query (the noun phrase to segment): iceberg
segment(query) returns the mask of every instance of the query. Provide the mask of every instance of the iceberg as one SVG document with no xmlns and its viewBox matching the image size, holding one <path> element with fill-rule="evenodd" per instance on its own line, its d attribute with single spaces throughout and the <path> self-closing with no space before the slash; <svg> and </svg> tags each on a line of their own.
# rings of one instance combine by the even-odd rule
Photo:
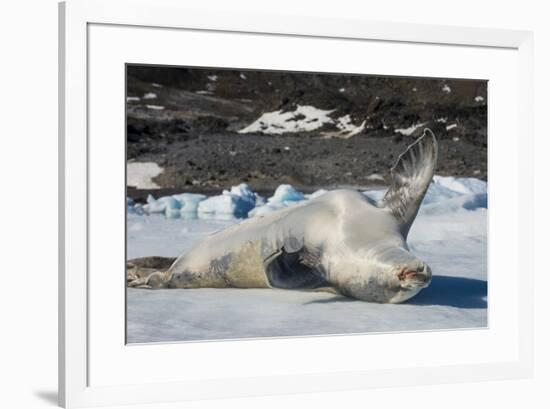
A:
<svg viewBox="0 0 550 409">
<path fill-rule="evenodd" d="M 279 185 L 271 197 L 267 199 L 252 191 L 248 185 L 244 183 L 223 191 L 221 195 L 208 197 L 202 194 L 190 193 L 184 193 L 167 196 L 156 199 L 150 194 L 145 205 L 138 204 L 131 198 L 127 197 L 127 212 L 135 214 L 163 214 L 168 218 L 181 218 L 186 220 L 199 219 L 232 220 L 231 219 L 259 216 L 294 205 L 305 200 L 312 200 L 328 192 L 326 189 L 320 189 L 310 194 L 304 194 L 288 184 Z M 487 182 L 474 178 L 459 178 L 447 176 L 434 176 L 433 182 L 429 187 L 420 209 L 421 214 L 440 214 L 465 210 L 487 209 Z M 381 201 L 387 189 L 372 189 L 361 192 L 373 202 Z"/>
<path fill-rule="evenodd" d="M 279 204 L 288 205 L 298 201 L 304 200 L 305 196 L 300 192 L 296 190 L 293 186 L 287 184 L 283 184 L 278 186 L 274 193 L 274 195 L 268 199 L 268 204 Z"/>
<path fill-rule="evenodd" d="M 171 196 L 166 196 L 156 199 L 150 194 L 147 198 L 147 203 L 142 207 L 144 212 L 148 214 L 163 213 L 170 218 L 175 218 L 179 217 L 180 207 L 181 207 L 180 202 Z"/>
<path fill-rule="evenodd" d="M 480 209 L 487 209 L 487 193 L 478 193 L 476 194 L 468 194 L 421 206 L 420 211 L 421 214 L 432 215 L 438 215 L 454 213 L 461 210 L 474 211 Z"/>
<path fill-rule="evenodd" d="M 252 217 L 262 215 L 287 207 L 303 200 L 307 199 L 304 194 L 296 190 L 293 186 L 286 184 L 282 184 L 277 187 L 272 197 L 268 198 L 266 204 L 256 207 L 247 213 L 249 217 Z"/>
<path fill-rule="evenodd" d="M 232 215 L 238 218 L 246 217 L 249 211 L 253 209 L 256 205 L 257 200 L 257 195 L 251 190 L 247 184 L 243 183 L 237 186 L 233 186 L 230 190 L 224 190 L 221 195 L 211 197 L 199 202 L 198 209 L 199 218 L 206 218 L 212 215 Z"/>
<path fill-rule="evenodd" d="M 319 197 L 328 192 L 329 191 L 324 189 L 320 189 L 310 194 L 306 194 L 304 195 L 306 199 L 310 200 Z"/>
<path fill-rule="evenodd" d="M 465 178 L 445 177 L 436 175 L 433 179 L 433 182 L 430 186 L 423 201 L 423 206 L 466 195 L 487 194 L 487 182 L 474 178 Z"/>
<path fill-rule="evenodd" d="M 199 204 L 202 201 L 207 199 L 207 196 L 202 194 L 184 193 L 179 194 L 171 196 L 176 199 L 180 204 L 180 213 L 188 214 L 197 213 Z"/>
</svg>

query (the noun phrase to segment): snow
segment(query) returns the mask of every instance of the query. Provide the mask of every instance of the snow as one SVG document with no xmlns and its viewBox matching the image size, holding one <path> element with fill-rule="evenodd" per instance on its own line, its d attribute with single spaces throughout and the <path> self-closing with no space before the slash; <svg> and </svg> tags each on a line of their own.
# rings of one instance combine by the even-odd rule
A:
<svg viewBox="0 0 550 409">
<path fill-rule="evenodd" d="M 154 162 L 127 162 L 127 185 L 135 187 L 139 189 L 155 189 L 161 187 L 152 181 L 153 178 L 160 175 L 165 170 Z"/>
<path fill-rule="evenodd" d="M 137 102 L 141 100 L 139 99 L 141 98 L 137 97 L 130 96 L 126 98 L 126 101 L 129 102 Z"/>
<path fill-rule="evenodd" d="M 484 100 L 485 99 L 481 96 L 477 96 L 474 98 L 475 102 L 483 102 Z"/>
<path fill-rule="evenodd" d="M 454 123 L 452 124 L 450 124 L 446 126 L 446 130 L 448 131 L 458 127 L 458 124 Z"/>
<path fill-rule="evenodd" d="M 451 89 L 449 85 L 445 84 L 442 88 L 442 91 L 446 93 L 451 93 Z"/>
<path fill-rule="evenodd" d="M 384 182 L 385 180 L 383 176 L 379 174 L 375 173 L 374 173 L 370 175 L 365 178 L 369 181 L 374 182 Z"/>
<path fill-rule="evenodd" d="M 157 83 L 152 83 L 151 85 L 156 88 L 162 88 L 162 85 Z"/>
<path fill-rule="evenodd" d="M 154 105 L 146 105 L 147 108 L 153 110 L 163 110 L 165 109 L 164 106 Z"/>
<path fill-rule="evenodd" d="M 209 75 L 208 78 L 210 81 L 215 82 L 217 81 L 218 77 L 217 75 Z"/>
<path fill-rule="evenodd" d="M 284 111 L 282 110 L 264 113 L 254 122 L 248 126 L 240 130 L 239 133 L 250 133 L 255 132 L 267 134 L 280 134 L 298 132 L 308 132 L 316 130 L 326 125 L 332 125 L 336 127 L 338 131 L 324 133 L 324 137 L 335 137 L 348 138 L 360 133 L 365 129 L 366 125 L 365 119 L 359 126 L 354 124 L 349 114 L 334 119 L 329 116 L 335 110 L 324 110 L 311 106 L 307 106 L 297 105 L 294 111 Z"/>
<path fill-rule="evenodd" d="M 143 95 L 143 99 L 155 99 L 157 98 L 157 94 L 150 92 L 147 93 Z"/>
<path fill-rule="evenodd" d="M 413 134 L 417 129 L 422 127 L 426 125 L 426 123 L 416 123 L 418 124 L 414 124 L 407 128 L 403 128 L 395 129 L 395 132 L 399 133 L 405 136 L 409 136 Z"/>
<path fill-rule="evenodd" d="M 405 303 L 396 305 L 367 303 L 327 293 L 268 289 L 215 289 L 159 290 L 127 289 L 127 328 L 128 342 L 159 342 L 258 337 L 297 336 L 402 331 L 437 330 L 487 327 L 487 183 L 474 178 L 459 178 L 435 176 L 409 235 L 408 243 L 411 251 L 430 264 L 434 275 L 430 286 Z M 187 251 L 195 243 L 213 232 L 234 224 L 239 220 L 170 219 L 157 214 L 147 216 L 128 212 L 127 250 L 128 258 L 156 255 L 175 257 Z M 300 197 L 300 193 L 285 187 L 268 199 L 268 203 L 279 203 Z M 365 191 L 370 198 L 379 199 L 384 195 L 385 189 Z M 326 191 L 321 190 L 311 195 L 303 195 L 305 201 Z M 233 193 L 240 194 L 247 190 L 241 185 Z M 165 198 L 165 204 L 174 202 Z"/>
<path fill-rule="evenodd" d="M 334 135 L 345 138 L 349 138 L 353 136 L 362 132 L 365 128 L 366 124 L 366 119 L 358 126 L 353 124 L 350 115 L 348 114 L 337 119 L 335 125 L 341 131 Z"/>
<path fill-rule="evenodd" d="M 241 79 L 246 80 L 247 78 L 245 74 L 244 73 L 240 73 L 240 77 Z"/>
<path fill-rule="evenodd" d="M 240 130 L 239 133 L 244 133 L 260 132 L 266 134 L 280 134 L 292 132 L 306 132 L 315 130 L 322 127 L 323 125 L 333 123 L 333 119 L 328 116 L 334 110 L 323 110 L 307 105 L 297 105 L 294 111 L 286 111 L 281 110 L 262 114 L 258 119 L 248 126 Z"/>
</svg>

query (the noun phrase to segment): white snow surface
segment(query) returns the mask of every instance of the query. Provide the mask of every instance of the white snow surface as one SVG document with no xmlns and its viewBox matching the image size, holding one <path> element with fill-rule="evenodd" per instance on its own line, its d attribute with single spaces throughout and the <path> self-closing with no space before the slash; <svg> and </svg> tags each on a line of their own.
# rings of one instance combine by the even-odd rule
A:
<svg viewBox="0 0 550 409">
<path fill-rule="evenodd" d="M 354 125 L 352 120 L 349 114 L 338 118 L 335 122 L 336 127 L 341 130 L 332 136 L 335 136 L 347 139 L 362 132 L 366 126 L 366 120 L 362 121 L 361 125 Z"/>
<path fill-rule="evenodd" d="M 414 124 L 407 128 L 401 128 L 395 129 L 395 132 L 399 133 L 405 136 L 409 136 L 413 134 L 418 128 L 422 127 L 427 124 L 425 123 L 416 123 L 418 124 Z"/>
<path fill-rule="evenodd" d="M 155 189 L 160 187 L 151 180 L 160 174 L 165 170 L 154 162 L 127 162 L 127 185 L 142 189 Z"/>
<path fill-rule="evenodd" d="M 321 292 L 263 289 L 175 289 L 161 290 L 127 289 L 127 341 L 131 343 L 298 336 L 403 331 L 436 330 L 487 327 L 487 182 L 472 178 L 435 177 L 429 190 L 409 235 L 408 242 L 411 251 L 430 264 L 434 273 L 431 285 L 403 305 L 369 303 Z M 129 212 L 127 216 L 127 254 L 129 259 L 144 256 L 177 256 L 188 251 L 193 244 L 214 232 L 236 223 L 239 219 L 172 219 L 153 214 L 148 216 Z M 267 202 L 280 203 L 293 192 L 285 186 Z M 385 188 L 363 192 L 376 201 L 384 196 Z M 159 200 L 177 207 L 171 199 Z M 185 206 L 187 199 L 183 197 L 179 206 Z M 303 195 L 307 201 L 313 195 Z"/>
<path fill-rule="evenodd" d="M 295 111 L 284 111 L 282 110 L 264 113 L 258 119 L 248 126 L 240 130 L 239 133 L 247 133 L 258 132 L 268 134 L 279 134 L 297 132 L 306 132 L 315 130 L 322 127 L 323 125 L 333 123 L 332 118 L 328 115 L 335 110 L 323 110 L 307 105 L 297 105 Z"/>
<path fill-rule="evenodd" d="M 446 126 L 446 130 L 448 131 L 458 127 L 458 124 L 454 123 L 452 124 L 450 124 Z"/>
<path fill-rule="evenodd" d="M 146 105 L 146 108 L 153 110 L 164 110 L 165 108 L 164 106 L 156 105 Z"/>
<path fill-rule="evenodd" d="M 279 134 L 301 132 L 308 132 L 316 130 L 327 124 L 333 125 L 339 130 L 330 132 L 325 132 L 323 135 L 327 137 L 335 137 L 348 138 L 360 133 L 366 128 L 366 120 L 362 121 L 358 126 L 354 124 L 349 114 L 334 119 L 329 116 L 335 110 L 324 110 L 311 106 L 307 106 L 297 105 L 295 111 L 284 111 L 282 110 L 264 113 L 258 119 L 248 126 L 238 131 L 240 133 L 251 133 L 255 132 L 267 134 Z"/>
</svg>

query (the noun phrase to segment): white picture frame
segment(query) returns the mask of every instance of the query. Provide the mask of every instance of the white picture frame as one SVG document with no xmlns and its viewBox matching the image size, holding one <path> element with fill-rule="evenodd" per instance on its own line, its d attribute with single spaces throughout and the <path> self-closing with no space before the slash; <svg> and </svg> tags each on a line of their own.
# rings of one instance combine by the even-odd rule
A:
<svg viewBox="0 0 550 409">
<path fill-rule="evenodd" d="M 533 224 L 532 154 L 533 138 L 533 98 L 532 33 L 525 31 L 376 22 L 365 20 L 320 19 L 306 16 L 294 17 L 266 14 L 222 14 L 196 7 L 191 10 L 178 0 L 68 0 L 59 7 L 60 39 L 60 69 L 59 218 L 60 222 L 59 321 L 59 401 L 63 407 L 148 403 L 220 397 L 235 397 L 453 382 L 531 377 L 533 364 L 532 334 Z M 492 176 L 504 171 L 502 164 L 509 163 L 507 178 L 521 200 L 511 206 L 517 230 L 507 249 L 494 230 L 488 238 L 512 260 L 521 260 L 521 265 L 510 262 L 505 270 L 512 282 L 507 291 L 513 291 L 514 302 L 510 304 L 510 325 L 490 338 L 490 331 L 480 335 L 488 343 L 495 342 L 507 349 L 488 360 L 483 359 L 483 351 L 469 360 L 460 358 L 449 364 L 437 364 L 420 361 L 403 367 L 370 366 L 359 359 L 356 367 L 341 367 L 325 361 L 326 371 L 305 357 L 301 363 L 294 359 L 288 373 L 276 368 L 271 372 L 261 372 L 245 362 L 259 360 L 268 351 L 305 351 L 310 348 L 345 348 L 353 352 L 375 339 L 331 337 L 308 339 L 227 342 L 222 347 L 237 360 L 223 364 L 230 368 L 225 375 L 209 378 L 208 373 L 216 370 L 216 362 L 208 362 L 209 367 L 202 371 L 190 358 L 186 375 L 180 380 L 160 357 L 174 354 L 196 356 L 223 353 L 210 343 L 131 347 L 122 344 L 112 349 L 91 335 L 109 331 L 95 324 L 96 310 L 90 306 L 90 300 L 102 296 L 103 289 L 90 279 L 90 163 L 95 160 L 90 147 L 90 93 L 96 85 L 89 79 L 92 41 L 90 35 L 95 27 L 120 28 L 125 30 L 124 36 L 131 38 L 133 29 L 158 28 L 165 36 L 174 36 L 182 31 L 220 36 L 247 35 L 331 41 L 373 42 L 383 47 L 396 45 L 400 47 L 433 46 L 483 51 L 506 50 L 519 64 L 512 69 L 516 100 L 512 102 L 512 117 L 490 118 L 489 131 L 499 130 L 503 121 L 511 121 L 510 139 L 515 143 L 507 150 L 496 142 L 489 152 Z M 458 337 L 467 345 L 476 345 L 475 330 L 443 334 L 421 333 L 409 336 L 412 342 L 439 342 L 443 339 Z M 124 364 L 142 358 L 142 368 L 160 376 L 145 378 L 124 376 Z M 499 288 L 490 288 L 494 308 L 504 308 L 504 300 L 499 297 Z M 499 199 L 500 184 L 490 184 L 490 203 Z M 114 293 L 123 297 L 123 276 Z M 490 225 L 497 230 L 499 218 L 490 216 Z M 240 362 L 243 369 L 238 373 L 229 366 Z M 491 280 L 496 264 L 489 263 Z M 156 351 L 145 357 L 145 348 Z M 126 358 L 120 351 L 130 348 Z M 266 358 L 265 366 L 276 365 Z"/>
</svg>

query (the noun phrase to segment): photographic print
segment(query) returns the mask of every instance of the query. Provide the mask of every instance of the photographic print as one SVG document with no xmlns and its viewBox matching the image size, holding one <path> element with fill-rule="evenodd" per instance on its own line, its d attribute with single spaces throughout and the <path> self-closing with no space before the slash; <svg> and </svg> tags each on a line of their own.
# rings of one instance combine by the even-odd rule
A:
<svg viewBox="0 0 550 409">
<path fill-rule="evenodd" d="M 320 73 L 126 64 L 126 335 L 128 343 L 171 342 L 443 330 L 487 327 L 487 80 L 397 77 L 341 73 Z"/>
</svg>

